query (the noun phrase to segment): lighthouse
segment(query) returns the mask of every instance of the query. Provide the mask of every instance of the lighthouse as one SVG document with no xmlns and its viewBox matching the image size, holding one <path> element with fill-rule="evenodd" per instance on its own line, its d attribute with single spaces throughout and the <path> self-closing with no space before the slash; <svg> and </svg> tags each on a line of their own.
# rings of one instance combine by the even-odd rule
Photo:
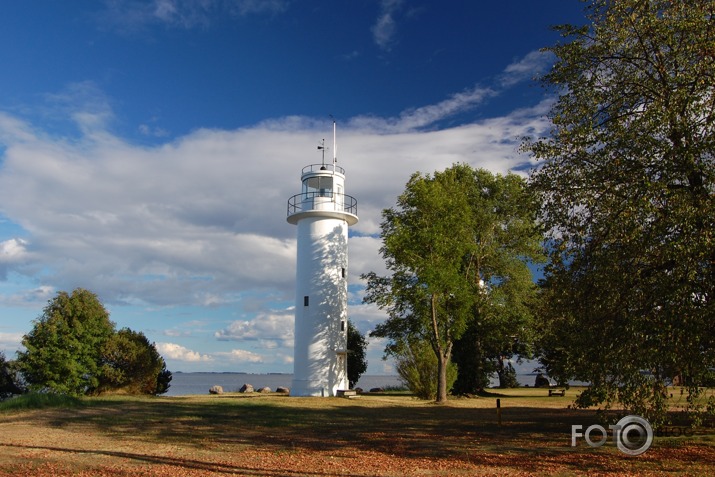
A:
<svg viewBox="0 0 715 477">
<path fill-rule="evenodd" d="M 356 199 L 345 194 L 345 170 L 338 166 L 335 141 L 335 124 L 333 124 L 333 157 L 330 163 L 325 162 L 325 143 L 318 147 L 323 153 L 322 163 L 305 166 L 301 172 L 302 192 L 288 199 L 287 222 L 297 226 L 297 251 L 294 350 L 294 376 L 291 389 L 292 396 L 336 396 L 339 390 L 348 390 L 347 367 L 347 277 L 348 255 L 348 226 L 358 223 Z"/>
</svg>

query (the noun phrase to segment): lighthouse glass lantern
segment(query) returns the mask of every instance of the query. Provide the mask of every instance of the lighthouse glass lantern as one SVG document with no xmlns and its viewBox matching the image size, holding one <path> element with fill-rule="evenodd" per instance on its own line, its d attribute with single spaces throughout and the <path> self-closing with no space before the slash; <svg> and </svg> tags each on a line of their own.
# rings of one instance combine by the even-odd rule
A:
<svg viewBox="0 0 715 477">
<path fill-rule="evenodd" d="M 358 223 L 357 201 L 344 193 L 345 171 L 336 164 L 336 156 L 330 164 L 312 164 L 303 168 L 301 176 L 302 192 L 288 199 L 287 222 L 297 226 L 297 255 L 295 308 L 294 375 L 291 390 L 291 396 L 336 396 L 339 390 L 348 390 L 347 367 L 347 296 L 348 226 Z"/>
</svg>

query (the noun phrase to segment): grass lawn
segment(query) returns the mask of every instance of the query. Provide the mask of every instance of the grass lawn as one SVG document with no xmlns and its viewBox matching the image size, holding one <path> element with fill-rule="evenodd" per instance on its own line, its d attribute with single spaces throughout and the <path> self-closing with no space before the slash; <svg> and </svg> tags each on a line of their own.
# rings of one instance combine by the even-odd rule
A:
<svg viewBox="0 0 715 477">
<path fill-rule="evenodd" d="M 365 395 L 356 399 L 287 397 L 276 395 L 251 395 L 233 394 L 180 397 L 137 397 L 115 396 L 65 401 L 64 405 L 29 409 L 0 408 L 0 475 L 53 475 L 186 476 L 223 475 L 270 476 L 397 476 L 408 475 L 473 476 L 674 475 L 715 475 L 715 430 L 707 428 L 677 438 L 656 437 L 650 449 L 638 457 L 621 454 L 610 437 L 604 447 L 590 448 L 581 439 L 576 447 L 571 447 L 571 424 L 581 424 L 585 428 L 598 422 L 594 411 L 569 409 L 577 390 L 570 389 L 564 397 L 549 397 L 547 390 L 521 388 L 486 397 L 452 400 L 442 407 L 401 394 Z M 501 399 L 502 423 L 498 425 L 495 399 Z"/>
</svg>

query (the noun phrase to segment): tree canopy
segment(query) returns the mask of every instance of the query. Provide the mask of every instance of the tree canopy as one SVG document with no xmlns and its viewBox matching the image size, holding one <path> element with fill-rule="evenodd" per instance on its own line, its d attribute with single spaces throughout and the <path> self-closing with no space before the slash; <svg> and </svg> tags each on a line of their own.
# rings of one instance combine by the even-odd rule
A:
<svg viewBox="0 0 715 477">
<path fill-rule="evenodd" d="M 352 321 L 348 320 L 347 341 L 347 372 L 350 390 L 356 385 L 360 378 L 367 369 L 368 363 L 366 357 L 367 340 L 354 325 Z"/>
<path fill-rule="evenodd" d="M 508 338 L 511 342 L 527 328 L 516 323 L 530 316 L 523 304 L 524 294 L 534 293 L 534 285 L 524 260 L 539 258 L 541 249 L 538 231 L 534 223 L 534 205 L 524 190 L 522 179 L 515 175 L 495 176 L 486 170 L 474 170 L 469 165 L 459 164 L 433 175 L 414 173 L 397 200 L 397 206 L 383 211 L 381 253 L 392 276 L 382 277 L 370 272 L 362 277 L 367 280 L 366 302 L 376 304 L 388 312 L 388 319 L 374 330 L 372 335 L 390 338 L 387 353 L 398 354 L 402 350 L 414 350 L 414 339 L 429 343 L 437 359 L 437 402 L 445 401 L 447 394 L 447 369 L 455 342 L 461 338 L 469 327 L 514 318 Z M 505 350 L 511 346 L 501 343 L 497 348 Z"/>
<path fill-rule="evenodd" d="M 73 395 L 93 394 L 121 389 L 125 392 L 151 394 L 166 392 L 172 374 L 167 371 L 163 359 L 143 334 L 125 328 L 116 333 L 114 324 L 109 318 L 109 314 L 95 294 L 79 287 L 70 294 L 62 291 L 48 303 L 40 317 L 35 320 L 33 329 L 23 337 L 24 351 L 18 352 L 17 365 L 30 389 Z"/>
<path fill-rule="evenodd" d="M 676 378 L 689 385 L 692 397 L 715 361 L 713 297 L 715 282 L 715 164 L 715 109 L 715 3 L 711 0 L 676 2 L 665 0 L 588 1 L 588 26 L 559 26 L 564 42 L 547 49 L 556 55 L 556 66 L 544 77 L 544 84 L 560 94 L 550 113 L 551 135 L 523 144 L 542 163 L 530 181 L 543 206 L 541 218 L 549 230 L 551 257 L 544 284 L 543 361 L 551 375 L 561 380 L 575 378 L 592 383 L 578 401 L 584 406 L 618 401 L 660 423 L 665 415 L 665 384 Z"/>
<path fill-rule="evenodd" d="M 33 329 L 24 337 L 22 343 L 26 350 L 18 352 L 17 363 L 31 389 L 48 390 L 64 394 L 77 395 L 95 392 L 100 384 L 100 365 L 101 351 L 114 332 L 114 325 L 109 318 L 109 314 L 94 293 L 83 289 L 76 289 L 70 294 L 61 291 L 45 308 L 42 315 L 35 322 Z"/>
<path fill-rule="evenodd" d="M 102 368 L 101 373 L 102 377 L 100 391 L 111 390 L 119 390 L 131 394 L 160 394 L 168 391 L 168 383 L 171 379 L 171 374 L 166 375 L 166 367 L 163 359 L 154 346 L 143 333 L 124 328 L 113 334 L 103 348 L 101 355 Z"/>
</svg>

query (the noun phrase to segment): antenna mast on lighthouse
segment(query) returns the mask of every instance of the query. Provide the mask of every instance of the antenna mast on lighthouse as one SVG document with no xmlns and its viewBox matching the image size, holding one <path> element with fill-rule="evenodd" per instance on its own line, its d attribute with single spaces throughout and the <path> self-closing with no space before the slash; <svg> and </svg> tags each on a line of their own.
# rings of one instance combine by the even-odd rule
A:
<svg viewBox="0 0 715 477">
<path fill-rule="evenodd" d="M 336 122 L 334 118 L 333 120 L 333 172 L 335 172 L 337 160 L 337 153 L 336 134 Z"/>
</svg>

